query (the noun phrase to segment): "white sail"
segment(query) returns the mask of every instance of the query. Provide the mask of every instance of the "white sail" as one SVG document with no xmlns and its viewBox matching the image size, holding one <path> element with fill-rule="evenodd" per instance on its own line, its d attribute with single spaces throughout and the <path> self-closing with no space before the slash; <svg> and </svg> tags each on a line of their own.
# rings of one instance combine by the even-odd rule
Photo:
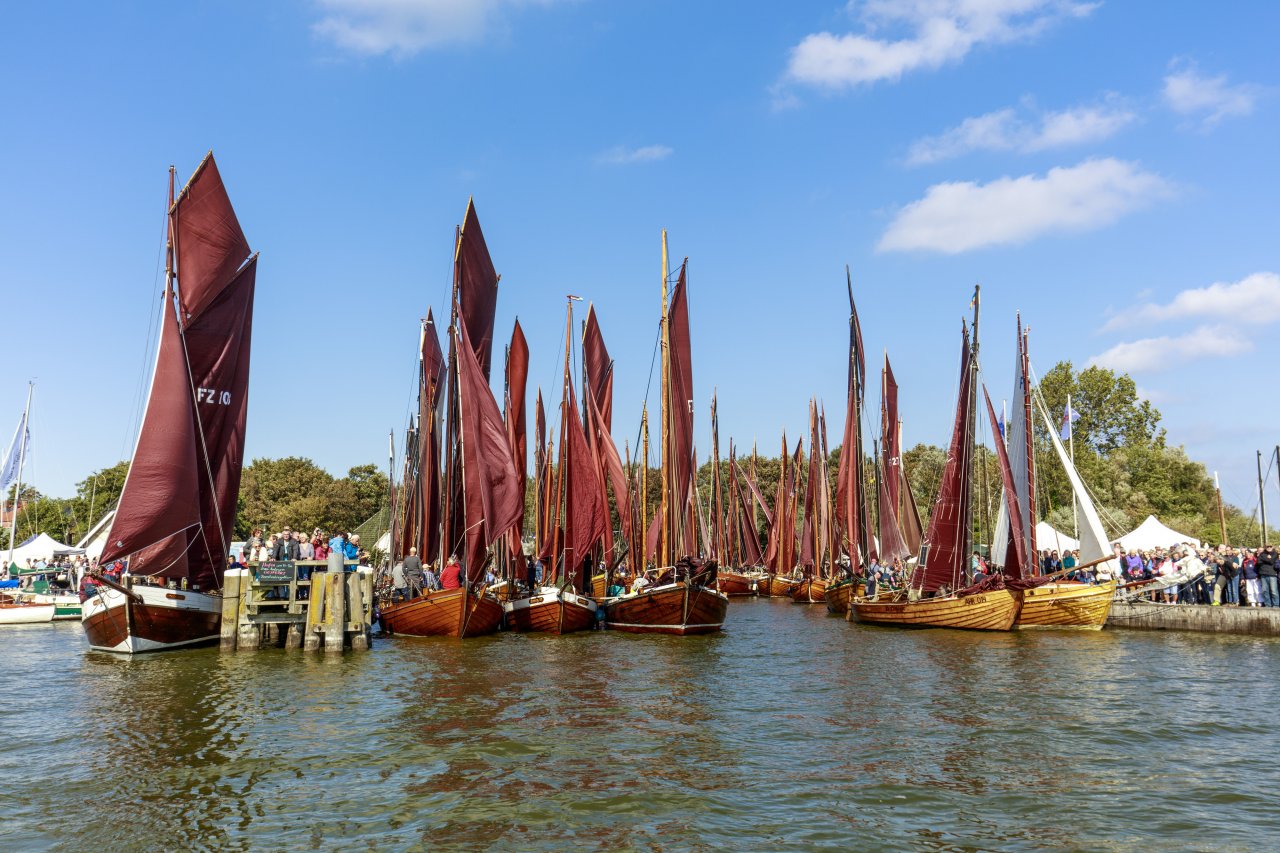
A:
<svg viewBox="0 0 1280 853">
<path fill-rule="evenodd" d="M 1080 539 L 1079 549 L 1081 563 L 1088 563 L 1113 554 L 1110 544 L 1094 504 L 1060 440 L 1047 411 L 1041 403 L 1040 409 L 1045 422 L 1047 432 L 1069 479 L 1079 505 L 1083 520 L 1079 533 Z M 1114 577 L 1119 577 L 1119 568 L 1116 560 L 1112 559 L 1098 565 L 1097 570 L 1109 569 Z"/>
</svg>

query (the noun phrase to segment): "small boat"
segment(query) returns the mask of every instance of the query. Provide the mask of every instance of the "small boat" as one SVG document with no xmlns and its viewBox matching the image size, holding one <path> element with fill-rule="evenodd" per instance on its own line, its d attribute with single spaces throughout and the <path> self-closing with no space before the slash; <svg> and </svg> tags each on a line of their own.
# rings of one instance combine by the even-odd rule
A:
<svg viewBox="0 0 1280 853">
<path fill-rule="evenodd" d="M 496 633 L 502 621 L 504 607 L 493 597 L 487 594 L 476 595 L 463 588 L 430 591 L 404 603 L 384 604 L 381 609 L 381 623 L 388 634 L 424 637 L 437 636 L 468 638 Z"/>
<path fill-rule="evenodd" d="M 800 580 L 796 578 L 774 574 L 770 574 L 760 579 L 757 585 L 757 594 L 763 597 L 790 597 L 795 589 L 799 586 Z"/>
<path fill-rule="evenodd" d="M 756 594 L 757 582 L 756 577 L 743 572 L 723 570 L 717 573 L 717 589 L 726 596 L 748 596 Z"/>
<path fill-rule="evenodd" d="M 1052 628 L 1072 628 L 1088 630 L 1101 630 L 1108 616 L 1113 601 L 1116 584 L 1112 581 L 1094 585 L 1074 582 L 1058 581 L 1022 590 L 1021 610 L 1015 623 L 1017 629 Z"/>
<path fill-rule="evenodd" d="M 805 578 L 793 589 L 791 597 L 794 602 L 807 604 L 822 603 L 826 600 L 826 592 L 830 582 L 824 578 Z"/>
<path fill-rule="evenodd" d="M 56 607 L 52 604 L 41 604 L 6 595 L 0 593 L 0 625 L 40 624 L 53 622 Z"/>
<path fill-rule="evenodd" d="M 948 595 L 912 601 L 905 597 L 886 600 L 854 601 L 852 605 L 854 614 L 859 622 L 885 626 L 923 628 L 941 627 L 976 630 L 1007 631 L 1011 629 L 1017 616 L 1020 600 L 1019 594 L 1007 589 L 998 589 L 961 596 Z"/>
<path fill-rule="evenodd" d="M 559 635 L 593 628 L 596 619 L 597 605 L 595 601 L 570 589 L 564 589 L 554 586 L 544 586 L 537 590 L 533 595 L 507 602 L 503 605 L 506 617 L 506 629 L 524 632 L 541 632 Z"/>
<path fill-rule="evenodd" d="M 104 588 L 84 602 L 81 618 L 90 648 L 123 653 L 145 652 L 187 647 L 219 639 L 222 604 L 220 588 L 236 515 L 245 440 L 257 254 L 251 252 L 210 151 L 175 200 L 172 168 L 169 175 L 168 241 L 158 348 L 147 404 L 125 483 L 100 562 L 126 561 L 128 569 L 119 582 L 103 579 Z"/>
<path fill-rule="evenodd" d="M 605 629 L 634 633 L 657 633 L 681 635 L 714 633 L 721 630 L 727 613 L 728 596 L 712 588 L 683 580 L 610 599 L 605 604 Z"/>
<path fill-rule="evenodd" d="M 862 595 L 865 591 L 865 587 L 861 583 L 851 579 L 844 579 L 829 584 L 824 593 L 824 598 L 829 614 L 844 615 L 849 613 L 851 600 L 855 597 Z"/>
</svg>

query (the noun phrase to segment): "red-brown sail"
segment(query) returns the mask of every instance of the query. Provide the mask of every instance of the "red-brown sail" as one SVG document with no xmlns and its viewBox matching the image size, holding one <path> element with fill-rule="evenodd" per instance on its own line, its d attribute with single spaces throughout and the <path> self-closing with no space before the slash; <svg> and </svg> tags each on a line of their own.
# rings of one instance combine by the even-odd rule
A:
<svg viewBox="0 0 1280 853">
<path fill-rule="evenodd" d="M 487 548 L 514 525 L 523 509 L 523 494 L 508 445 L 502 417 L 468 336 L 466 326 L 460 323 L 457 330 L 459 428 L 465 516 L 464 521 L 467 576 L 473 583 L 483 574 Z"/>
<path fill-rule="evenodd" d="M 525 399 L 529 362 L 529 348 L 518 319 L 514 323 L 511 341 L 508 351 L 506 369 L 506 400 L 505 421 L 508 445 L 517 477 L 521 500 L 518 518 L 509 535 L 509 556 L 517 576 L 524 575 L 524 554 L 521 541 L 524 527 L 524 497 L 527 481 L 527 444 Z"/>
<path fill-rule="evenodd" d="M 594 433 L 594 445 L 599 461 L 602 477 L 606 477 L 613 491 L 625 541 L 629 543 L 631 539 L 631 520 L 630 497 L 626 473 L 611 435 L 605 425 L 604 415 L 600 411 L 594 395 L 588 402 L 589 417 Z"/>
<path fill-rule="evenodd" d="M 922 552 L 919 585 L 930 592 L 945 586 L 955 589 L 964 575 L 964 563 L 969 539 L 965 528 L 971 517 L 971 498 L 972 442 L 969 428 L 972 421 L 972 354 L 967 326 L 962 335 L 961 368 L 959 387 L 951 440 L 938 494 L 933 506 Z"/>
<path fill-rule="evenodd" d="M 440 401 L 443 397 L 446 363 L 430 307 L 422 330 L 419 400 L 416 507 L 418 520 L 416 537 L 409 543 L 418 546 L 421 557 L 428 559 L 437 556 L 440 548 L 441 502 L 440 478 L 441 474 L 441 446 Z"/>
<path fill-rule="evenodd" d="M 250 254 L 249 246 L 227 194 L 211 151 L 202 162 L 172 207 L 174 226 L 173 238 L 180 282 L 179 301 L 184 319 L 198 315 L 227 287 Z"/>
<path fill-rule="evenodd" d="M 681 266 L 677 282 L 670 295 L 669 312 L 669 346 L 671 411 L 669 416 L 671 447 L 669 456 L 672 468 L 671 497 L 675 510 L 673 518 L 687 517 L 693 473 L 693 390 L 691 344 L 687 300 L 687 259 Z M 682 526 L 684 531 L 673 531 L 673 540 L 679 546 L 684 535 L 683 546 L 673 549 L 677 557 L 693 552 L 693 530 L 686 521 Z"/>
<path fill-rule="evenodd" d="M 882 374 L 881 445 L 882 462 L 884 473 L 886 497 L 893 510 L 894 522 L 898 521 L 900 494 L 900 479 L 897 475 L 897 470 L 901 464 L 901 456 L 898 407 L 898 387 L 886 352 Z"/>
<path fill-rule="evenodd" d="M 476 212 L 473 200 L 469 200 L 463 225 L 458 237 L 455 260 L 455 279 L 457 286 L 458 316 L 465 326 L 483 376 L 487 381 L 490 375 L 491 356 L 499 277 L 494 267 Z"/>
<path fill-rule="evenodd" d="M 869 552 L 867 506 L 862 470 L 862 447 L 861 428 L 862 390 L 865 385 L 865 368 L 860 325 L 852 293 L 851 276 L 846 267 L 850 315 L 849 363 L 847 377 L 847 401 L 845 427 L 837 477 L 837 515 L 847 543 L 847 551 L 855 567 L 859 561 L 859 551 L 864 558 Z"/>
<path fill-rule="evenodd" d="M 576 572 L 576 588 L 588 594 L 591 589 L 591 580 L 587 573 L 578 570 L 590 551 L 605 535 L 609 519 L 597 468 L 578 415 L 576 395 L 568 382 L 568 401 L 562 412 L 562 454 L 560 462 L 566 476 L 565 489 L 564 547 L 566 570 Z"/>
<path fill-rule="evenodd" d="M 923 535 L 923 529 L 917 504 L 903 464 L 898 466 L 898 473 L 901 486 L 903 509 L 900 519 L 900 527 L 905 546 L 910 554 L 915 555 L 919 554 Z"/>
<path fill-rule="evenodd" d="M 589 307 L 583 337 L 583 365 L 585 385 L 590 397 L 599 409 L 601 422 L 605 432 L 611 431 L 612 415 L 612 394 L 613 378 L 612 363 L 601 332 L 597 316 L 593 305 Z"/>
</svg>

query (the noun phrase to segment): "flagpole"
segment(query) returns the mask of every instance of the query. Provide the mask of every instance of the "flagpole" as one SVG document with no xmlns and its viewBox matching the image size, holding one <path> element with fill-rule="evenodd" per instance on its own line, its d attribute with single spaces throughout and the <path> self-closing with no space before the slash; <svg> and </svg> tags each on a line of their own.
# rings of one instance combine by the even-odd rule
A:
<svg viewBox="0 0 1280 853">
<path fill-rule="evenodd" d="M 18 436 L 19 446 L 19 458 L 15 488 L 15 499 L 12 506 L 8 556 L 5 566 L 6 572 L 12 567 L 16 540 L 16 530 L 20 501 L 22 479 L 22 472 L 25 461 L 25 454 L 29 429 L 29 415 L 34 385 L 34 382 L 28 382 L 28 394 L 20 431 Z"/>
<path fill-rule="evenodd" d="M 1067 406 L 1066 417 L 1068 425 L 1068 432 L 1069 450 L 1072 466 L 1075 469 L 1074 448 L 1074 420 L 1072 417 L 1073 411 L 1071 403 L 1071 397 L 1068 392 L 1067 399 Z M 1073 524 L 1073 537 L 1079 542 L 1077 499 L 1074 488 L 1072 494 Z"/>
</svg>

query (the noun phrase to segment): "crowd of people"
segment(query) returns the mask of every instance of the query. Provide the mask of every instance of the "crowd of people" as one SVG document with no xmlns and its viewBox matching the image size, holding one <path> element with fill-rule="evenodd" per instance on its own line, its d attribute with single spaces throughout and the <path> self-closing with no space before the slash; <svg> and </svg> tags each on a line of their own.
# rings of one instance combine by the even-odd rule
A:
<svg viewBox="0 0 1280 853">
<path fill-rule="evenodd" d="M 287 525 L 278 533 L 272 533 L 264 537 L 262 528 L 255 528 L 238 556 L 238 562 L 243 565 L 250 562 L 326 560 L 332 552 L 340 552 L 346 562 L 368 564 L 370 554 L 360 546 L 360 535 L 342 531 L 326 532 L 319 527 L 314 528 L 310 535 L 301 530 L 295 533 L 291 526 Z"/>
</svg>

